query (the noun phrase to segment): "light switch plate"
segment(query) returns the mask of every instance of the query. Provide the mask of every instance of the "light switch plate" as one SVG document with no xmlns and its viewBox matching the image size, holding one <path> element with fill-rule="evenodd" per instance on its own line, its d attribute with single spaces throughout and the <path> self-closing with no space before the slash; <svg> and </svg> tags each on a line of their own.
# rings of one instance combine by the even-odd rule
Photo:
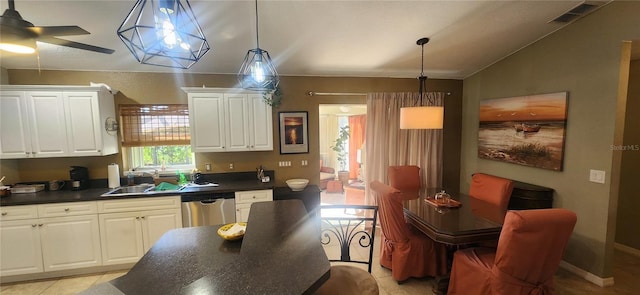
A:
<svg viewBox="0 0 640 295">
<path fill-rule="evenodd" d="M 597 170 L 591 169 L 590 172 L 589 181 L 597 183 L 605 184 L 605 175 L 606 175 L 605 171 L 601 170 Z"/>
</svg>

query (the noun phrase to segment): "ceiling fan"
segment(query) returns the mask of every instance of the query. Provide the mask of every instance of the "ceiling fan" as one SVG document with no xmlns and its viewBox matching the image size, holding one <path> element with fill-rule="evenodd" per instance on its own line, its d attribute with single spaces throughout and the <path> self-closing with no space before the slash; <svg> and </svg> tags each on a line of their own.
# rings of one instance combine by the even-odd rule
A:
<svg viewBox="0 0 640 295">
<path fill-rule="evenodd" d="M 108 54 L 112 54 L 115 50 L 58 38 L 56 36 L 66 36 L 91 34 L 78 26 L 35 26 L 30 22 L 23 19 L 19 13 L 15 9 L 14 0 L 8 0 L 9 8 L 5 10 L 0 19 L 0 49 L 18 53 L 34 53 L 36 46 L 35 41 L 70 47 L 85 50 Z"/>
</svg>

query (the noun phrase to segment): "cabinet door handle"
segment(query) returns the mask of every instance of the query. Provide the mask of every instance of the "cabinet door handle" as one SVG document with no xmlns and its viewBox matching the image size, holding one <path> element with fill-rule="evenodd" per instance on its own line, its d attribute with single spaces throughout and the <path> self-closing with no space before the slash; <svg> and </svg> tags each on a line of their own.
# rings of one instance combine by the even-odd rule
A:
<svg viewBox="0 0 640 295">
<path fill-rule="evenodd" d="M 143 216 L 140 218 L 144 220 L 145 218 L 145 216 Z"/>
<path fill-rule="evenodd" d="M 32 226 L 34 229 L 37 225 L 38 224 L 32 224 Z"/>
<path fill-rule="evenodd" d="M 64 210 L 65 212 L 69 212 L 71 210 L 69 208 L 65 208 Z"/>
<path fill-rule="evenodd" d="M 5 216 L 9 213 L 5 212 L 2 212 L 1 215 L 3 216 Z"/>
<path fill-rule="evenodd" d="M 138 220 L 141 218 L 138 216 L 135 218 Z"/>
<path fill-rule="evenodd" d="M 42 223 L 37 225 L 40 227 L 44 226 L 43 225 Z"/>
<path fill-rule="evenodd" d="M 256 199 L 256 196 L 252 196 L 253 199 Z"/>
</svg>

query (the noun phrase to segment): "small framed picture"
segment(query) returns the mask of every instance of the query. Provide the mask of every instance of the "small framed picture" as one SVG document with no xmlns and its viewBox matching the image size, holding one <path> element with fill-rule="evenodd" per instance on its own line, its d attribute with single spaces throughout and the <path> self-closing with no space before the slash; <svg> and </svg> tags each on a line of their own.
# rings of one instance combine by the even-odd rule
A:
<svg viewBox="0 0 640 295">
<path fill-rule="evenodd" d="M 279 112 L 279 127 L 280 149 L 280 154 L 286 154 L 309 153 L 308 130 L 308 112 L 304 111 L 298 112 Z"/>
</svg>

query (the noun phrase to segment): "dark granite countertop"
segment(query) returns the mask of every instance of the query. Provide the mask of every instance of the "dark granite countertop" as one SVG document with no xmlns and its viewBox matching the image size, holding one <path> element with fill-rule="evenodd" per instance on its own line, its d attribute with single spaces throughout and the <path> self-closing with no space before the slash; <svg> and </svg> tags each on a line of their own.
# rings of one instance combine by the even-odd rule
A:
<svg viewBox="0 0 640 295">
<path fill-rule="evenodd" d="M 330 277 L 330 264 L 318 238 L 319 234 L 316 223 L 309 219 L 302 202 L 298 200 L 284 200 L 271 202 L 259 202 L 252 205 L 244 240 L 231 242 L 222 240 L 217 234 L 218 226 L 205 226 L 171 230 L 161 237 L 143 257 L 126 275 L 88 290 L 80 294 L 265 294 L 311 294 Z"/>
<path fill-rule="evenodd" d="M 106 181 L 98 180 L 92 182 L 92 188 L 77 191 L 69 190 L 47 191 L 42 191 L 34 193 L 11 194 L 11 196 L 0 198 L 0 206 L 7 206 L 41 204 L 69 202 L 88 201 L 94 201 L 114 199 L 155 197 L 211 193 L 229 193 L 237 191 L 272 189 L 276 186 L 271 176 L 272 181 L 264 184 L 255 177 L 255 172 L 240 172 L 238 173 L 222 173 L 229 175 L 213 174 L 210 177 L 212 182 L 220 184 L 216 187 L 186 187 L 178 192 L 174 191 L 164 193 L 144 194 L 124 196 L 120 196 L 102 197 L 101 195 L 109 191 Z M 146 183 L 153 183 L 153 178 L 146 178 L 136 183 L 148 182 Z"/>
</svg>

